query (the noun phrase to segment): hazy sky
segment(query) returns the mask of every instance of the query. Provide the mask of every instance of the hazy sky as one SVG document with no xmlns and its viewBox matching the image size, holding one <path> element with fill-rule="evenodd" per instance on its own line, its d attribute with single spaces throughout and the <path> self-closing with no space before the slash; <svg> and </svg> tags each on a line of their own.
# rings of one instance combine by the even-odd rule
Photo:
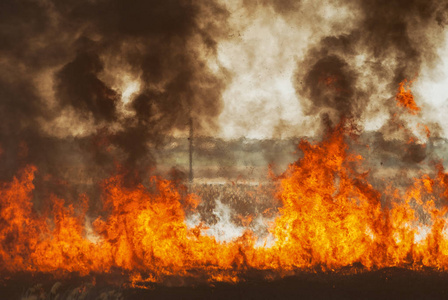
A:
<svg viewBox="0 0 448 300">
<path fill-rule="evenodd" d="M 229 138 L 244 136 L 256 138 L 277 137 L 285 137 L 293 135 L 312 135 L 316 128 L 315 117 L 304 115 L 294 84 L 294 75 L 307 49 L 326 36 L 348 34 L 357 27 L 359 15 L 356 9 L 337 1 L 325 1 L 325 5 L 320 1 L 301 1 L 301 12 L 297 13 L 292 10 L 285 14 L 280 14 L 271 6 L 260 5 L 255 10 L 249 10 L 243 5 L 244 1 L 224 1 L 231 14 L 230 19 L 232 33 L 229 38 L 218 43 L 218 62 L 233 74 L 232 80 L 223 93 L 224 108 L 219 118 L 221 126 L 220 135 Z M 444 128 L 443 136 L 448 137 L 448 122 L 445 117 L 448 112 L 448 44 L 445 40 L 437 48 L 434 54 L 438 56 L 436 63 L 428 66 L 424 60 L 420 72 L 408 80 L 415 80 L 411 88 L 416 98 L 417 104 L 422 107 L 421 121 L 429 120 L 436 121 Z M 365 120 L 366 130 L 376 130 L 382 125 L 387 115 L 377 114 Z M 389 90 L 379 87 L 375 94 L 367 95 L 367 97 L 389 99 L 395 95 Z M 360 52 L 357 56 L 360 73 L 371 58 Z M 444 37 L 448 35 L 445 28 L 436 33 Z M 303 15 L 304 11 L 313 15 Z"/>
<path fill-rule="evenodd" d="M 353 1 L 278 1 L 255 1 L 233 0 L 218 2 L 228 12 L 226 34 L 216 39 L 216 55 L 207 57 L 207 65 L 212 73 L 221 74 L 225 69 L 226 84 L 222 91 L 222 109 L 217 118 L 218 128 L 210 134 L 225 138 L 237 138 L 243 136 L 251 138 L 283 138 L 293 136 L 314 135 L 319 126 L 320 118 L 319 114 L 305 114 L 300 99 L 305 96 L 297 91 L 297 74 L 306 60 L 307 51 L 314 47 L 319 48 L 319 44 L 324 38 L 347 36 L 358 30 L 365 14 Z M 444 27 L 426 23 L 431 39 L 435 40 L 429 55 L 424 54 L 418 60 L 419 65 L 408 79 L 413 81 L 411 88 L 422 111 L 418 117 L 421 122 L 437 122 L 443 130 L 439 134 L 448 138 L 448 122 L 444 120 L 448 110 L 447 96 L 448 88 L 448 45 L 446 41 L 447 31 Z M 369 89 L 369 93 L 361 96 L 370 100 L 370 107 L 377 103 L 394 102 L 393 98 L 397 90 L 390 87 L 397 79 L 393 75 L 397 57 L 384 55 L 374 58 L 369 55 L 369 50 L 354 45 L 350 64 L 359 77 L 358 87 L 363 85 L 363 81 L 368 81 L 377 87 Z M 122 102 L 127 103 L 134 98 L 145 84 L 138 75 L 124 74 L 115 89 L 122 91 Z M 362 122 L 366 130 L 379 130 L 389 116 L 385 111 L 371 107 L 371 112 L 363 116 Z M 414 28 L 409 23 L 404 34 L 412 42 L 419 43 L 421 33 L 417 23 Z M 372 63 L 381 64 L 382 69 L 375 74 L 375 68 L 371 68 Z M 398 44 L 393 51 L 412 46 L 408 44 Z"/>
</svg>

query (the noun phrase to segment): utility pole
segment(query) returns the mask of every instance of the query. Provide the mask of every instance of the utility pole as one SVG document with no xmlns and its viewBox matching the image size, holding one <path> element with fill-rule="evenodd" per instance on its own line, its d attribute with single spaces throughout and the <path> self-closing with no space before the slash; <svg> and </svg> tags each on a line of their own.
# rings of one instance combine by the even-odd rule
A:
<svg viewBox="0 0 448 300">
<path fill-rule="evenodd" d="M 193 181 L 193 134 L 194 136 L 193 127 L 193 120 L 190 111 L 189 122 L 189 136 L 188 141 L 189 139 L 189 188 L 190 192 L 191 192 Z"/>
</svg>

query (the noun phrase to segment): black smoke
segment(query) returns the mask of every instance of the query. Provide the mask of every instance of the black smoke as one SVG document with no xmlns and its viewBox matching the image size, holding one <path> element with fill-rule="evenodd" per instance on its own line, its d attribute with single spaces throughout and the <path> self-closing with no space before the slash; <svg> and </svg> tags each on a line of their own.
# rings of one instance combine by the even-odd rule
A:
<svg viewBox="0 0 448 300">
<path fill-rule="evenodd" d="M 417 77 L 423 64 L 434 65 L 437 61 L 436 48 L 441 45 L 441 32 L 446 23 L 447 1 L 423 1 L 419 0 L 403 1 L 381 1 L 340 1 L 339 5 L 350 5 L 357 20 L 350 30 L 343 33 L 335 33 L 322 38 L 298 63 L 295 82 L 298 96 L 302 102 L 306 114 L 311 115 L 329 114 L 332 120 L 336 122 L 342 117 L 352 117 L 358 120 L 378 111 L 387 112 L 395 108 L 395 102 L 390 99 L 375 103 L 371 102 L 372 94 L 377 91 L 380 82 L 387 81 L 387 92 L 395 94 L 399 83 L 405 79 L 411 80 Z"/>
<path fill-rule="evenodd" d="M 46 198 L 50 192 L 67 193 L 67 186 L 75 186 L 74 195 L 117 170 L 128 172 L 131 179 L 140 180 L 153 171 L 156 164 L 153 154 L 163 143 L 165 136 L 175 130 L 186 131 L 190 116 L 194 121 L 195 130 L 199 133 L 210 132 L 217 128 L 216 119 L 222 108 L 221 93 L 227 84 L 222 67 L 211 72 L 206 60 L 216 58 L 216 39 L 226 35 L 228 12 L 214 1 L 200 2 L 178 0 L 160 1 L 148 0 L 127 1 L 121 0 L 99 1 L 55 1 L 5 0 L 0 3 L 0 122 L 0 178 L 8 181 L 19 169 L 28 164 L 36 165 L 39 171 L 36 180 L 39 189 L 36 194 Z M 117 84 L 124 73 L 130 74 L 140 82 L 139 92 L 126 103 L 121 103 L 122 93 Z M 57 184 L 50 178 L 58 178 Z"/>
<path fill-rule="evenodd" d="M 379 115 L 390 116 L 380 129 L 380 138 L 376 143 L 380 152 L 385 148 L 388 140 L 400 143 L 395 152 L 405 163 L 421 163 L 427 155 L 427 149 L 417 142 L 407 121 L 408 116 L 405 110 L 398 108 L 394 97 L 398 90 L 399 83 L 405 80 L 417 79 L 424 66 L 431 67 L 436 65 L 438 61 L 437 49 L 443 44 L 448 5 L 448 1 L 424 1 L 420 0 L 402 1 L 381 1 L 340 1 L 338 5 L 345 5 L 351 8 L 356 21 L 344 32 L 330 33 L 309 49 L 303 59 L 298 60 L 295 82 L 296 91 L 305 113 L 310 116 L 315 116 L 325 130 L 344 120 L 357 124 L 357 128 L 362 128 L 364 121 Z M 433 137 L 437 137 L 437 124 L 429 124 Z"/>
</svg>

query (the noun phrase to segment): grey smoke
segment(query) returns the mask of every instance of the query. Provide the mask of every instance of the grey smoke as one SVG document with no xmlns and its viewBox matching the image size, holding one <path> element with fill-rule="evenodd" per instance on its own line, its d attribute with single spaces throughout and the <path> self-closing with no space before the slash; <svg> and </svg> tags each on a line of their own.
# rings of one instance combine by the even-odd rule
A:
<svg viewBox="0 0 448 300">
<path fill-rule="evenodd" d="M 78 188 L 116 172 L 126 170 L 136 181 L 144 178 L 156 164 L 153 154 L 162 143 L 165 136 L 175 129 L 185 130 L 190 115 L 194 118 L 196 130 L 203 133 L 217 129 L 216 118 L 222 109 L 221 94 L 227 82 L 224 75 L 209 70 L 205 59 L 216 55 L 216 38 L 226 34 L 227 11 L 214 1 L 199 3 L 192 1 L 126 1 L 122 0 L 100 1 L 51 1 L 5 0 L 0 3 L 0 115 L 0 144 L 2 151 L 0 158 L 0 178 L 7 181 L 25 164 L 35 164 L 39 170 L 37 181 L 43 197 L 57 190 L 43 178 L 49 176 L 63 180 L 79 177 L 81 182 Z M 131 115 L 124 115 L 120 110 L 121 92 L 113 87 L 113 71 L 122 69 L 133 74 L 142 82 L 139 94 L 126 106 Z M 62 115 L 67 128 L 77 127 L 81 133 L 64 132 L 52 125 Z M 53 95 L 41 93 L 45 84 Z M 27 149 L 26 155 L 18 155 L 21 146 Z M 117 163 L 123 167 L 120 171 L 114 168 Z"/>
</svg>

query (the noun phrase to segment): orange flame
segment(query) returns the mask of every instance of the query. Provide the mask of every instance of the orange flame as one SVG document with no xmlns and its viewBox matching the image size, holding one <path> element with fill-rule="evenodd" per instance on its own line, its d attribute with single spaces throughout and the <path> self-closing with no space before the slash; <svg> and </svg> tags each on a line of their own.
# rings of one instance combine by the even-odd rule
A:
<svg viewBox="0 0 448 300">
<path fill-rule="evenodd" d="M 396 96 L 397 106 L 407 108 L 408 112 L 414 115 L 415 115 L 420 111 L 420 107 L 418 107 L 414 99 L 414 97 L 410 89 L 406 89 L 405 87 L 406 83 L 409 87 L 412 83 L 412 81 L 408 82 L 405 78 L 399 85 L 399 87 L 398 92 Z"/>
<path fill-rule="evenodd" d="M 375 189 L 369 181 L 369 174 L 359 171 L 364 158 L 350 151 L 347 142 L 351 135 L 344 122 L 327 133 L 323 141 L 315 143 L 302 140 L 299 147 L 304 154 L 302 158 L 290 165 L 283 175 L 275 179 L 277 187 L 274 197 L 283 204 L 269 230 L 274 242 L 269 246 L 258 246 L 256 233 L 248 229 L 238 238 L 230 242 L 220 242 L 205 233 L 207 226 L 202 223 L 190 228 L 186 223 L 186 209 L 195 210 L 201 200 L 192 194 L 184 196 L 174 183 L 156 177 L 152 178 L 153 189 L 140 185 L 134 188 L 125 187 L 123 175 L 113 176 L 102 183 L 102 198 L 105 215 L 90 222 L 87 213 L 89 200 L 82 195 L 77 206 L 65 204 L 64 200 L 53 197 L 50 201 L 52 210 L 40 214 L 34 210 L 32 200 L 35 167 L 27 166 L 11 183 L 4 183 L 0 189 L 0 272 L 42 272 L 62 275 L 74 272 L 82 275 L 112 272 L 117 269 L 129 276 L 130 281 L 136 284 L 147 282 L 162 282 L 171 275 L 200 278 L 210 281 L 224 281 L 235 282 L 242 279 L 250 270 L 267 271 L 268 277 L 275 273 L 281 276 L 295 271 L 320 269 L 326 271 L 338 270 L 348 266 L 365 270 L 396 266 L 418 269 L 428 267 L 448 271 L 448 246 L 447 223 L 448 175 L 440 164 L 435 176 L 421 175 L 407 190 L 391 186 L 382 191 Z M 253 222 L 252 216 L 241 217 L 242 224 L 248 226 Z M 272 211 L 268 209 L 262 214 L 271 215 Z"/>
<path fill-rule="evenodd" d="M 133 189 L 124 188 L 122 175 L 113 177 L 103 183 L 103 197 L 104 209 L 110 212 L 109 217 L 97 218 L 93 223 L 93 231 L 98 239 L 88 238 L 86 222 L 87 198 L 81 197 L 81 206 L 65 205 L 63 199 L 51 199 L 53 206 L 51 214 L 40 216 L 33 211 L 31 200 L 35 167 L 28 167 L 10 183 L 4 185 L 1 191 L 0 266 L 2 270 L 12 272 L 22 271 L 62 273 L 77 272 L 82 275 L 94 272 L 109 272 L 116 267 L 130 274 L 131 280 L 161 282 L 168 276 L 200 276 L 212 281 L 237 281 L 248 269 L 275 270 L 281 275 L 289 271 L 314 269 L 333 270 L 358 263 L 367 270 L 391 266 L 404 266 L 415 269 L 425 266 L 448 270 L 448 239 L 445 234 L 447 206 L 445 202 L 448 197 L 448 174 L 440 167 L 435 179 L 425 175 L 403 193 L 391 187 L 382 193 L 374 189 L 367 179 L 368 175 L 355 171 L 364 158 L 349 152 L 343 125 L 330 132 L 324 141 L 314 144 L 302 140 L 300 147 L 304 154 L 303 158 L 291 165 L 285 174 L 279 178 L 277 196 L 284 204 L 271 230 L 276 242 L 270 247 L 255 247 L 255 234 L 249 230 L 238 239 L 228 243 L 218 242 L 212 237 L 205 235 L 203 223 L 191 229 L 187 227 L 180 193 L 169 181 L 152 178 L 159 192 L 151 193 L 143 185 Z M 188 194 L 186 203 L 196 203 L 198 197 Z M 426 215 L 426 224 L 418 219 L 417 210 Z M 430 225 L 426 237 L 419 232 Z"/>
</svg>

